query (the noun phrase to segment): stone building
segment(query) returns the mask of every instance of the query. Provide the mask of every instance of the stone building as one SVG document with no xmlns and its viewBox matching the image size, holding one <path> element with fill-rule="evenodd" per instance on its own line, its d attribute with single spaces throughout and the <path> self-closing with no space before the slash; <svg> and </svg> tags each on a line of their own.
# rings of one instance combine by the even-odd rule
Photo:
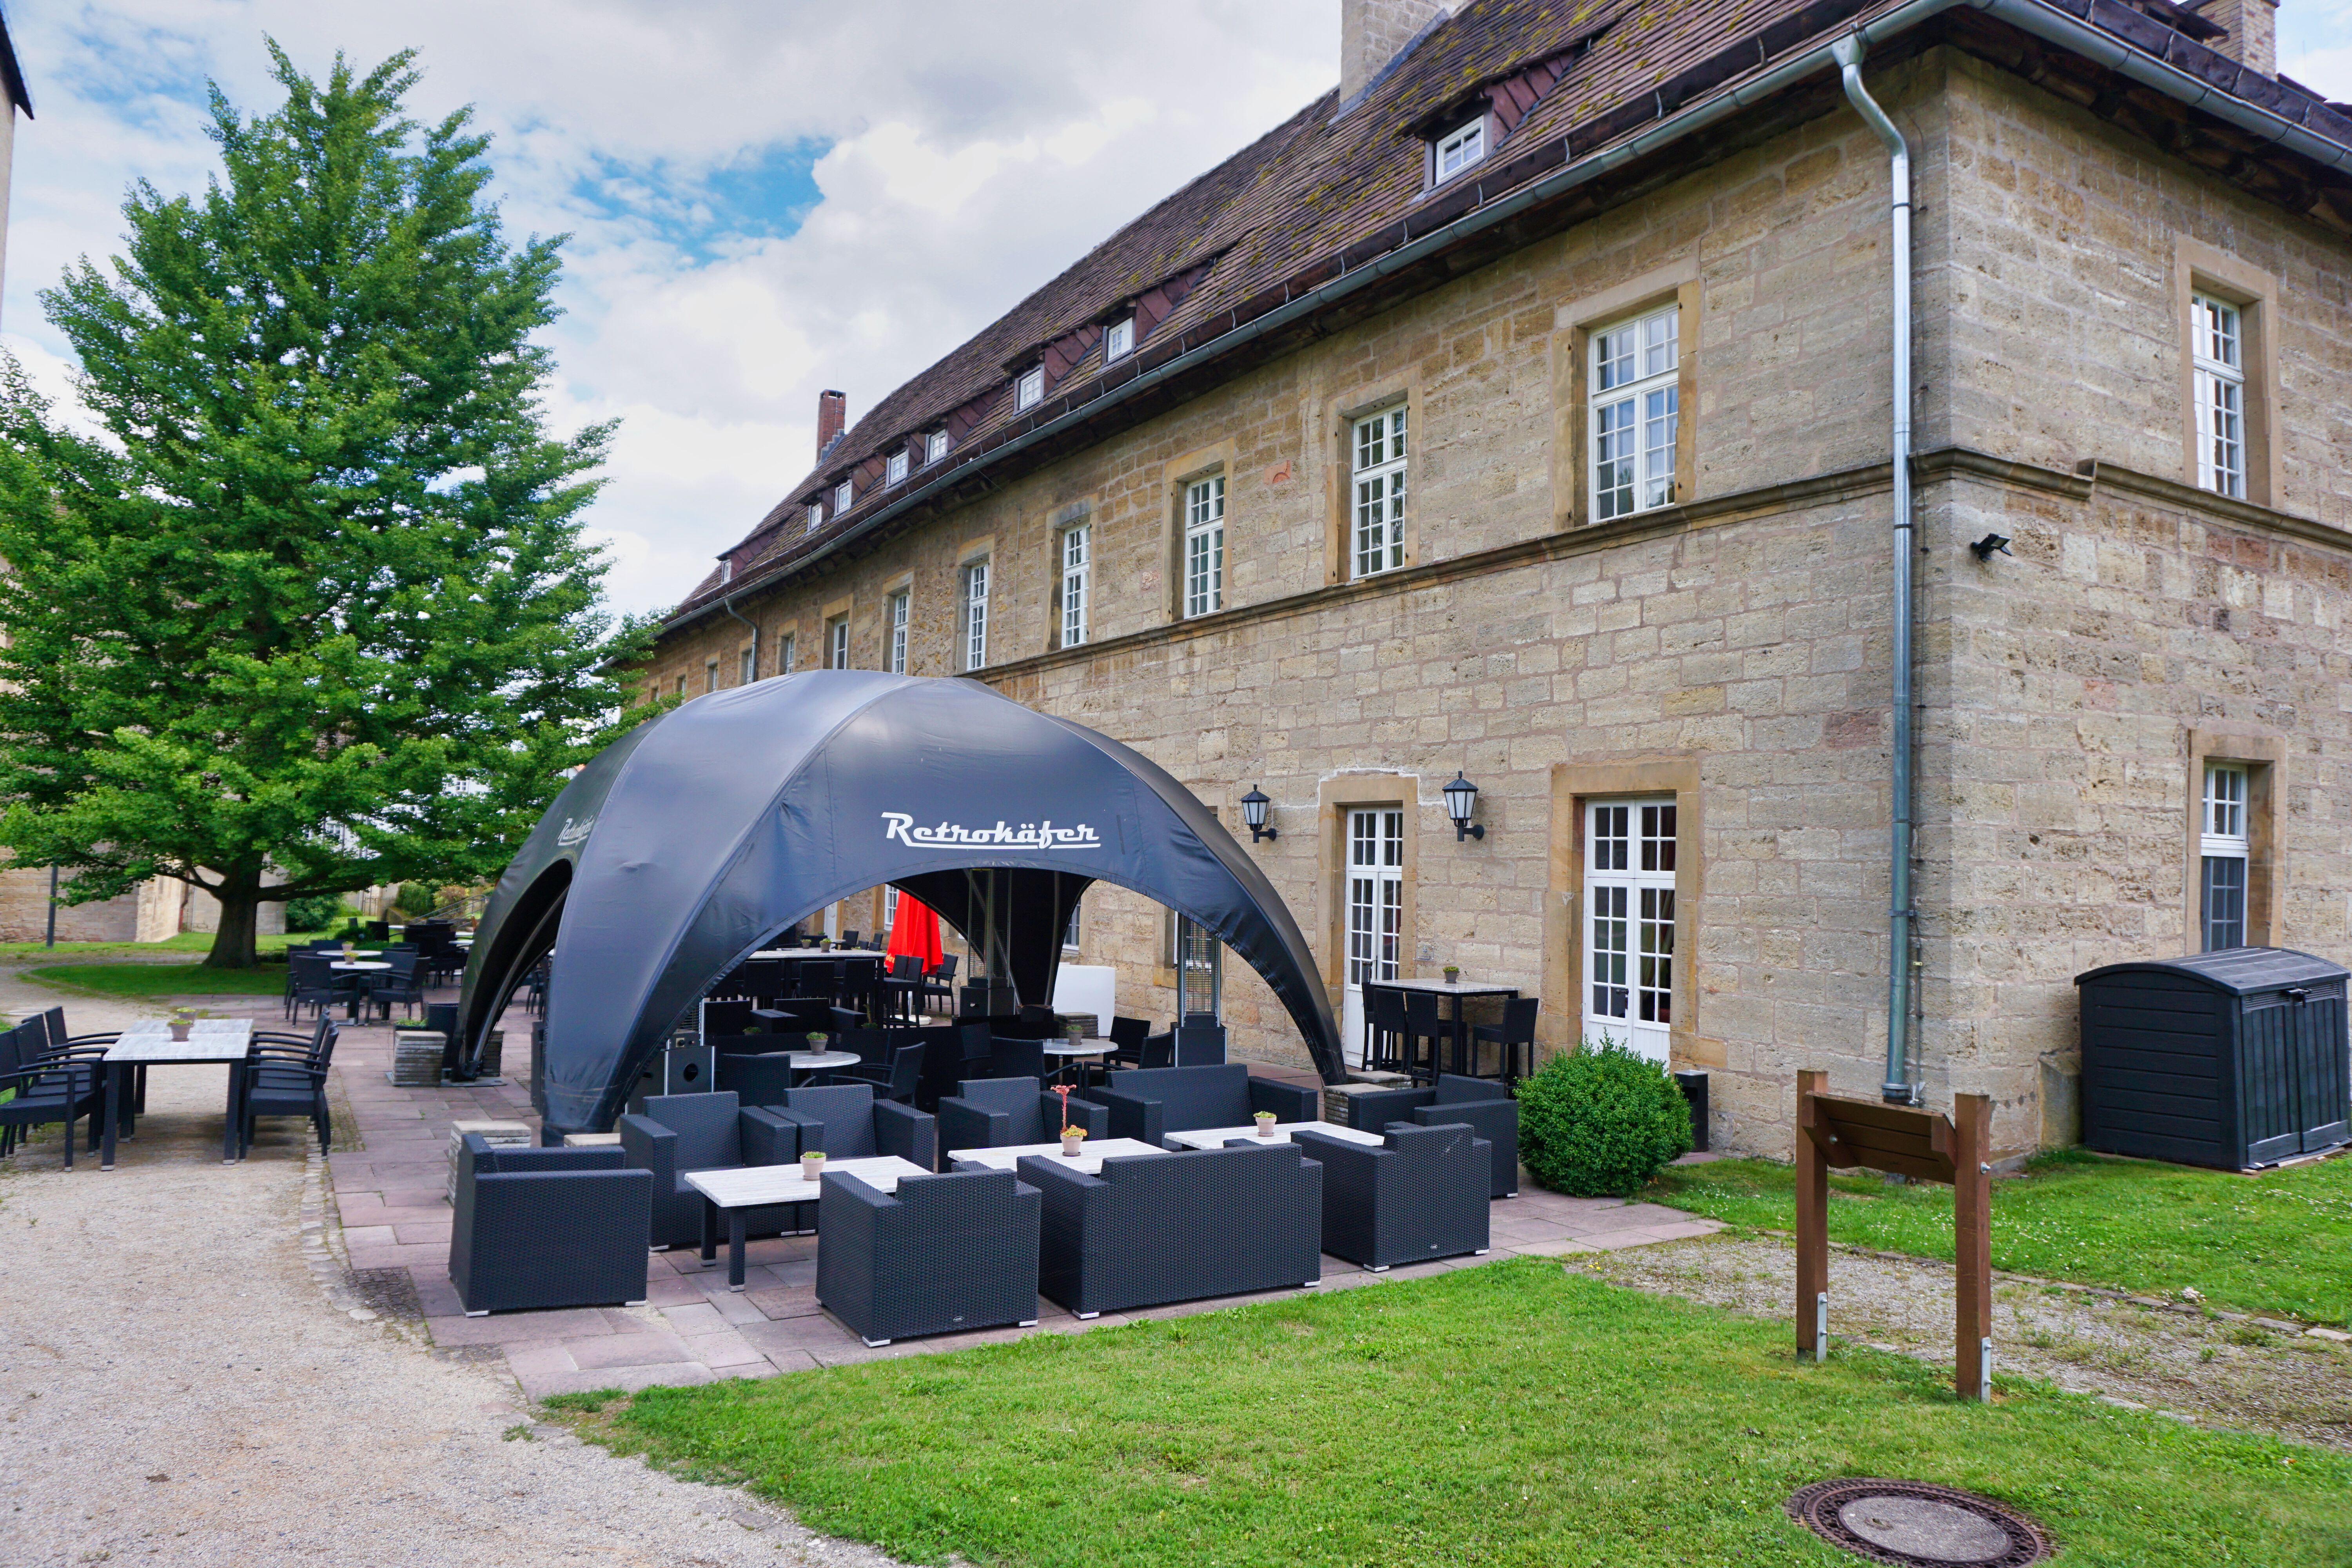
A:
<svg viewBox="0 0 2352 1568">
<path fill-rule="evenodd" d="M 1902 1069 L 1931 1105 L 1990 1092 L 2003 1151 L 2072 1139 L 2075 973 L 2106 961 L 2243 942 L 2351 955 L 2352 482 L 2352 113 L 2274 74 L 2270 0 L 1940 0 L 1609 4 L 1593 0 L 1345 0 L 1341 87 L 1139 218 L 845 429 L 835 401 L 821 458 L 667 621 L 645 686 L 665 699 L 830 664 L 978 679 L 1135 744 L 1228 814 L 1255 784 L 1280 835 L 1255 850 L 1318 947 L 1336 1010 L 1356 1017 L 1360 978 L 1454 965 L 1540 997 L 1548 1048 L 1605 1034 L 1712 1075 L 1717 1136 L 1732 1148 L 1786 1153 L 1794 1071 L 1823 1066 L 1842 1092 L 1877 1093 L 1887 1072 L 1890 957 L 1911 976 Z M 1840 81 L 1841 39 L 1908 149 L 1916 837 L 1907 952 L 1891 938 L 1894 253 L 1889 152 Z M 1081 912 L 1079 954 L 1118 968 L 1120 1012 L 1166 1019 L 1176 973 L 1161 912 L 1107 887 Z M 1302 1049 L 1249 974 L 1227 973 L 1223 1004 L 1240 1055 L 1298 1061 Z M 1459 773 L 1477 785 L 1476 839 L 1452 831 L 1438 790 Z"/>
</svg>

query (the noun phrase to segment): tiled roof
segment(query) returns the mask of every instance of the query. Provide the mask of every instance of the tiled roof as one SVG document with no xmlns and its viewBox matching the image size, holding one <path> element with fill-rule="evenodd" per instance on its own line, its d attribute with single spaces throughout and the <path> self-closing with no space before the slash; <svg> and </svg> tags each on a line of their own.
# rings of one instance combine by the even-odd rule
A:
<svg viewBox="0 0 2352 1568">
<path fill-rule="evenodd" d="M 955 440 L 950 464 L 1035 423 L 1041 409 L 1014 409 L 1014 377 L 1039 362 L 1048 369 L 1045 412 L 1059 389 L 1165 362 L 1196 328 L 1223 330 L 1592 153 L 1894 0 L 1475 0 L 1433 29 L 1342 115 L 1334 90 L 1146 212 L 989 326 L 873 406 L 730 553 L 732 574 L 715 570 L 673 613 L 682 616 L 782 567 L 906 490 L 883 485 L 887 455 L 912 443 L 914 478 L 927 478 L 919 445 L 926 432 L 946 428 Z M 2190 38 L 2211 26 L 2167 0 L 2053 0 L 2053 5 L 2147 49 L 2202 57 L 2205 74 L 2239 68 Z M 1425 189 L 1425 136 L 1468 116 L 1488 102 L 1504 134 L 1482 163 L 1436 189 Z M 2352 142 L 2352 127 L 2321 101 L 2252 74 L 2243 95 L 2266 104 L 2293 96 L 2293 118 L 2331 139 Z M 1136 352 L 1112 368 L 1101 361 L 1103 324 L 1137 307 Z M 845 476 L 856 479 L 856 506 L 812 534 L 804 510 Z"/>
</svg>

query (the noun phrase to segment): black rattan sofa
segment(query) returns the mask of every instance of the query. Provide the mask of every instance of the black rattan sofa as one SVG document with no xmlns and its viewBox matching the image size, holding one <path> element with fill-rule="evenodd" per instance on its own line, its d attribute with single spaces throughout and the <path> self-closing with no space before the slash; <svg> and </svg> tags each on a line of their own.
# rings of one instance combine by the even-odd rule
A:
<svg viewBox="0 0 2352 1568">
<path fill-rule="evenodd" d="M 1034 1155 L 1018 1162 L 1020 1178 L 1038 1189 L 1044 1205 L 1039 1277 L 1042 1292 L 1080 1316 L 1205 1297 L 1319 1284 L 1322 1221 L 1321 1167 L 1291 1142 L 1265 1144 L 1108 1159 L 1097 1178 Z"/>
<path fill-rule="evenodd" d="M 1025 1078 L 968 1079 L 960 1084 L 960 1094 L 940 1099 L 938 1107 L 939 1139 L 942 1151 L 1052 1142 L 1059 1137 L 1063 1122 L 1063 1096 L 1038 1089 L 1034 1079 Z M 1091 1138 L 1108 1135 L 1108 1108 L 1087 1101 L 1073 1093 L 1067 1107 L 1069 1124 L 1083 1128 Z"/>
<path fill-rule="evenodd" d="M 1471 1126 L 1476 1136 L 1491 1144 L 1492 1175 L 1489 1194 L 1493 1198 L 1514 1197 L 1518 1194 L 1517 1130 L 1519 1110 L 1508 1086 L 1497 1081 L 1443 1074 L 1433 1088 L 1398 1089 L 1354 1096 L 1349 1102 L 1350 1125 L 1360 1131 L 1381 1134 L 1392 1123 L 1407 1122 L 1425 1126 L 1457 1122 Z"/>
<path fill-rule="evenodd" d="M 622 1150 L 612 1148 L 558 1149 L 493 1147 L 475 1133 L 462 1138 L 449 1264 L 450 1278 L 469 1317 L 497 1310 L 639 1303 L 647 1299 L 647 1247 L 656 1193 L 654 1173 L 625 1166 Z"/>
<path fill-rule="evenodd" d="M 1381 1148 L 1354 1143 L 1306 1128 L 1294 1132 L 1290 1138 L 1322 1166 L 1322 1249 L 1378 1272 L 1400 1265 L 1489 1250 L 1491 1145 L 1461 1123 L 1423 1127 L 1391 1123 Z"/>
<path fill-rule="evenodd" d="M 1171 1132 L 1195 1129 L 1248 1126 L 1258 1110 L 1272 1110 L 1281 1123 L 1317 1120 L 1320 1098 L 1312 1088 L 1252 1077 L 1243 1063 L 1110 1072 L 1105 1088 L 1086 1092 L 1087 1098 L 1109 1109 L 1109 1135 L 1160 1144 Z"/>
<path fill-rule="evenodd" d="M 899 1339 L 1008 1324 L 1034 1325 L 1036 1319 L 1041 1205 L 1038 1191 L 1005 1171 L 974 1170 L 901 1179 L 887 1195 L 845 1172 L 826 1173 L 820 1200 L 816 1299 L 871 1347 Z"/>
</svg>

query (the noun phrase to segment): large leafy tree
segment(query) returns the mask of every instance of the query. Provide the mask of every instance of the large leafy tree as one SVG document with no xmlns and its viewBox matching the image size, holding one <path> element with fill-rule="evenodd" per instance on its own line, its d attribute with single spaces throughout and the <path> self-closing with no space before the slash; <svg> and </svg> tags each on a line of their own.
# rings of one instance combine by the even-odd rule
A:
<svg viewBox="0 0 2352 1568">
<path fill-rule="evenodd" d="M 465 111 L 422 129 L 402 112 L 415 76 L 404 53 L 361 77 L 340 58 L 323 85 L 308 80 L 272 43 L 283 107 L 247 121 L 214 89 L 211 130 L 225 166 L 200 200 L 134 186 L 126 204 L 127 252 L 105 269 L 82 261 L 43 302 L 80 358 L 79 395 L 104 434 L 77 431 L 7 366 L 0 391 L 0 837 L 19 865 L 58 865 L 68 902 L 110 898 L 159 875 L 204 888 L 222 904 L 212 964 L 250 964 L 259 904 L 411 879 L 459 879 L 495 874 L 571 767 L 607 739 L 626 696 L 607 672 L 642 645 L 642 630 L 601 613 L 603 560 L 580 534 L 611 426 L 551 435 L 539 397 L 553 361 L 530 335 L 553 320 L 560 238 L 509 245 L 483 191 L 490 174 Z"/>
</svg>

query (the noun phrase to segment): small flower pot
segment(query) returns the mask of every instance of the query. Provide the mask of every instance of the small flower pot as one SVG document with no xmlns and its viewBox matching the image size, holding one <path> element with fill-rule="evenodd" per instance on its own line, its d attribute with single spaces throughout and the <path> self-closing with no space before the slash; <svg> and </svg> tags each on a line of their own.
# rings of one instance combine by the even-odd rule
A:
<svg viewBox="0 0 2352 1568">
<path fill-rule="evenodd" d="M 1062 1154 L 1068 1157 L 1075 1157 L 1080 1154 L 1082 1151 L 1084 1139 L 1082 1134 L 1066 1134 L 1060 1139 Z"/>
<path fill-rule="evenodd" d="M 171 1039 L 175 1042 L 186 1042 L 190 1037 L 192 1026 L 189 1020 L 173 1020 L 169 1026 Z"/>
<path fill-rule="evenodd" d="M 1458 983 L 1461 972 L 1458 968 L 1447 967 L 1442 973 L 1445 983 L 1450 984 Z"/>
<path fill-rule="evenodd" d="M 819 1181 L 824 1167 L 825 1160 L 824 1154 L 802 1155 L 800 1162 L 803 1181 L 813 1183 Z"/>
<path fill-rule="evenodd" d="M 1255 1118 L 1256 1136 L 1263 1139 L 1272 1139 L 1276 1134 L 1276 1122 L 1273 1115 L 1262 1113 Z"/>
</svg>

